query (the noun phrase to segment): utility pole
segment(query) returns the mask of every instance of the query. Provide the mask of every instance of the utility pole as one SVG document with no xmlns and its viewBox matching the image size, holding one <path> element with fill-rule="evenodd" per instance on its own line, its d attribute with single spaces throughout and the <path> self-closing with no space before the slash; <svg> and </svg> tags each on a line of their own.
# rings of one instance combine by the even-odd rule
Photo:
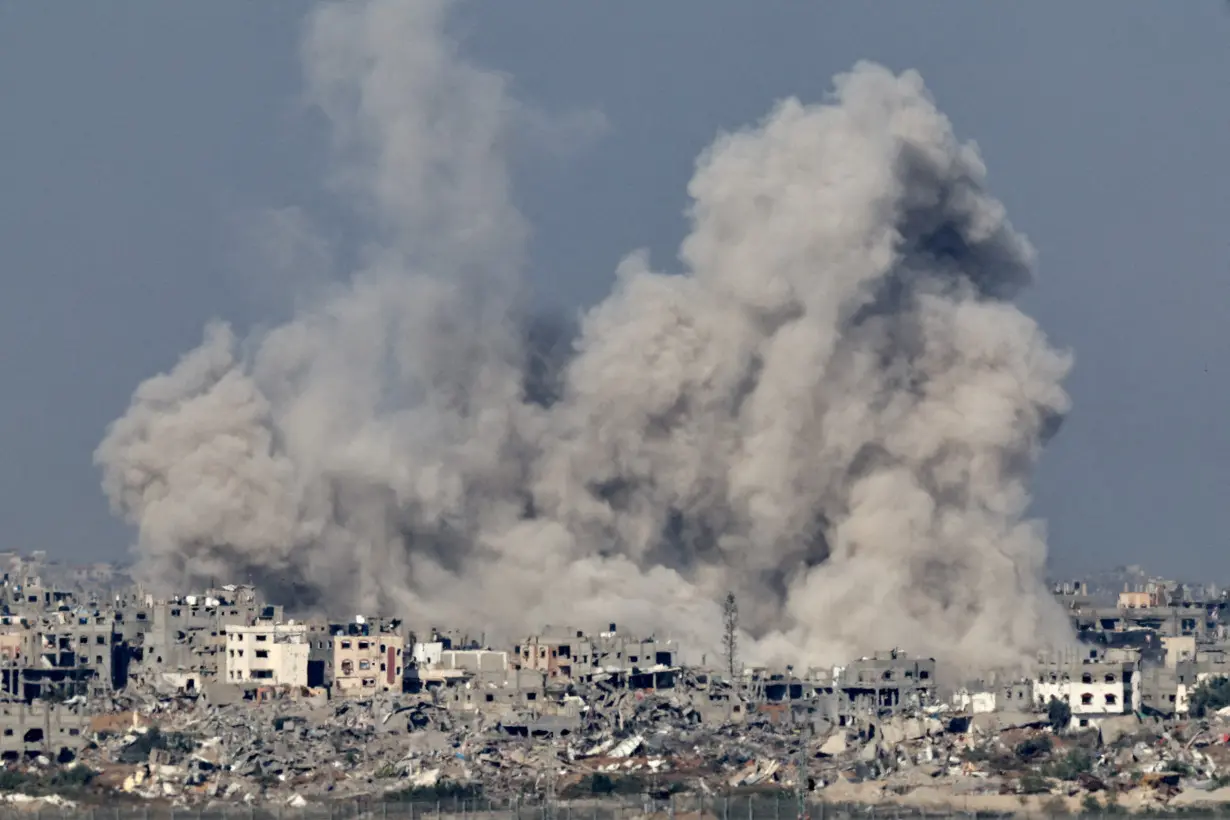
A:
<svg viewBox="0 0 1230 820">
<path fill-rule="evenodd" d="M 724 630 L 723 639 L 730 685 L 735 686 L 736 672 L 737 648 L 739 615 L 736 598 L 733 592 L 728 592 L 723 604 Z"/>
</svg>

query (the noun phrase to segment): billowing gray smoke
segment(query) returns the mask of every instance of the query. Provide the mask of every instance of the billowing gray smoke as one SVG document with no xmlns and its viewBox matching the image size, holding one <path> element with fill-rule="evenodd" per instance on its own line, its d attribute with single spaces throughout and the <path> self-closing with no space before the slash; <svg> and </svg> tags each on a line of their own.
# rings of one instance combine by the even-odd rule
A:
<svg viewBox="0 0 1230 820">
<path fill-rule="evenodd" d="M 511 203 L 503 146 L 521 114 L 501 77 L 465 62 L 445 33 L 446 2 L 378 0 L 323 7 L 309 19 L 304 51 L 309 91 L 336 129 L 340 170 L 335 181 L 372 225 L 373 240 L 359 271 L 288 324 L 243 340 L 219 324 L 169 372 L 146 381 L 96 452 L 114 508 L 140 528 L 136 552 L 147 579 L 165 586 L 251 578 L 275 596 L 335 612 L 390 610 L 420 623 L 447 623 L 516 635 L 547 623 L 620 624 L 668 632 L 703 648 L 718 645 L 720 597 L 729 589 L 738 594 L 750 656 L 828 663 L 893 645 L 974 666 L 1012 664 L 1037 648 L 1066 639 L 1065 620 L 1040 581 L 1046 551 L 1041 525 L 1026 519 L 1030 469 L 1069 403 L 1061 384 L 1071 363 L 1010 300 L 1030 280 L 1033 251 L 983 188 L 984 168 L 974 145 L 959 143 L 917 76 L 863 63 L 836 79 L 832 98 L 819 106 L 783 101 L 760 125 L 719 138 L 701 157 L 690 186 L 692 230 L 681 246 L 682 274 L 654 273 L 644 253 L 621 264 L 613 294 L 585 315 L 569 349 L 567 329 L 531 320 L 519 277 L 526 229 Z"/>
</svg>

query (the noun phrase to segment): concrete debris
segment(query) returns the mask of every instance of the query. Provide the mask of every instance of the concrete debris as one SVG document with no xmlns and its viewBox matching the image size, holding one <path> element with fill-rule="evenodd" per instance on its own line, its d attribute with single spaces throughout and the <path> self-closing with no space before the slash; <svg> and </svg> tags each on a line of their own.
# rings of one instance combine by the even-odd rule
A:
<svg viewBox="0 0 1230 820">
<path fill-rule="evenodd" d="M 848 741 L 845 731 L 837 731 L 825 740 L 819 749 L 819 753 L 825 756 L 832 757 L 843 755 L 848 750 Z"/>
<path fill-rule="evenodd" d="M 0 646 L 12 661 L 0 689 L 5 803 L 32 807 L 144 800 L 170 807 L 240 804 L 290 810 L 336 801 L 475 799 L 568 800 L 615 794 L 649 797 L 785 794 L 817 802 L 900 805 L 918 810 L 1050 813 L 1214 805 L 1224 802 L 1230 778 L 1230 706 L 1230 649 L 1215 646 L 1228 600 L 1172 604 L 1163 618 L 1154 592 L 1111 611 L 1089 610 L 1073 596 L 1070 610 L 1093 641 L 1076 650 L 1045 654 L 1019 677 L 957 682 L 933 660 L 890 649 L 828 669 L 756 668 L 723 671 L 684 665 L 674 641 L 625 635 L 615 627 L 597 634 L 554 626 L 509 648 L 491 648 L 463 634 L 434 630 L 424 641 L 399 620 L 356 616 L 345 622 L 287 620 L 249 588 L 232 586 L 163 601 L 126 594 L 86 602 L 28 579 L 0 584 L 8 621 L 0 631 Z M 1162 624 L 1157 642 L 1145 624 Z M 1101 628 L 1131 622 L 1128 632 Z"/>
<path fill-rule="evenodd" d="M 1055 732 L 1040 715 L 985 714 L 966 721 L 944 709 L 878 709 L 831 719 L 805 705 L 746 700 L 740 712 L 715 710 L 711 700 L 729 693 L 681 674 L 671 689 L 641 690 L 607 684 L 569 685 L 568 696 L 541 701 L 535 710 L 448 710 L 440 690 L 389 695 L 366 701 L 319 701 L 290 695 L 218 704 L 202 696 L 126 692 L 111 699 L 112 712 L 90 718 L 91 736 L 78 765 L 97 773 L 97 783 L 133 797 L 179 806 L 242 802 L 299 807 L 320 801 L 396 795 L 428 799 L 462 789 L 496 799 L 518 796 L 590 797 L 617 782 L 635 783 L 643 793 L 733 794 L 767 790 L 796 791 L 801 773 L 809 799 L 934 807 L 949 803 L 993 808 L 1004 798 L 1059 801 L 1073 810 L 1116 804 L 1144 809 L 1226 802 L 1222 785 L 1230 771 L 1230 717 L 1214 713 L 1202 721 L 1174 723 L 1128 715 L 1107 718 L 1096 728 Z"/>
</svg>

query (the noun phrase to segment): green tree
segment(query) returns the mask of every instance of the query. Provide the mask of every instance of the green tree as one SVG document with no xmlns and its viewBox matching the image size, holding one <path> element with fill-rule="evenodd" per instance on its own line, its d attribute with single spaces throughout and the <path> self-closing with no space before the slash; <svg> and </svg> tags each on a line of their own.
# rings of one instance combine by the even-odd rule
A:
<svg viewBox="0 0 1230 820">
<path fill-rule="evenodd" d="M 1086 750 L 1079 748 L 1075 748 L 1068 750 L 1067 754 L 1052 762 L 1045 767 L 1044 772 L 1047 776 L 1066 781 L 1076 780 L 1081 774 L 1090 772 L 1092 768 L 1092 758 Z"/>
<path fill-rule="evenodd" d="M 1191 695 L 1189 701 L 1189 712 L 1193 717 L 1202 718 L 1208 714 L 1230 705 L 1230 678 L 1221 676 L 1207 679 L 1200 684 Z"/>
<path fill-rule="evenodd" d="M 1049 700 L 1047 713 L 1048 721 L 1054 731 L 1058 734 L 1060 734 L 1066 731 L 1071 721 L 1071 709 L 1068 703 L 1053 697 Z"/>
</svg>

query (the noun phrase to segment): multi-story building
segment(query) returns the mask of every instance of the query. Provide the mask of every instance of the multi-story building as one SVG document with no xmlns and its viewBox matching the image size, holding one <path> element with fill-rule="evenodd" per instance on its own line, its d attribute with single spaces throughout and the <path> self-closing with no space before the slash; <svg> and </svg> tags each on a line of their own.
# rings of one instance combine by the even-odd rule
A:
<svg viewBox="0 0 1230 820">
<path fill-rule="evenodd" d="M 149 626 L 142 635 L 140 673 L 145 682 L 161 681 L 186 690 L 199 690 L 205 682 L 218 682 L 225 676 L 226 631 L 230 625 L 246 625 L 261 620 L 276 622 L 282 621 L 282 607 L 266 605 L 258 601 L 254 588 L 230 585 L 203 595 L 178 596 L 163 602 L 146 601 L 146 608 L 150 613 Z"/>
<path fill-rule="evenodd" d="M 75 610 L 50 613 L 35 617 L 26 615 L 18 663 L 5 670 L 4 689 L 8 694 L 30 700 L 56 692 L 63 696 L 86 693 L 97 696 L 125 686 L 126 680 L 126 654 L 114 627 L 116 612 L 107 610 Z"/>
<path fill-rule="evenodd" d="M 241 685 L 262 685 L 304 687 L 308 685 L 308 663 L 310 650 L 307 625 L 292 623 L 282 624 L 260 621 L 251 625 L 229 625 L 226 630 L 226 683 Z"/>
<path fill-rule="evenodd" d="M 543 673 L 548 680 L 559 678 L 569 680 L 579 673 L 578 664 L 584 665 L 588 671 L 592 653 L 589 648 L 589 643 L 583 631 L 568 627 L 546 626 L 541 633 L 526 638 L 514 648 L 514 668 Z"/>
<path fill-rule="evenodd" d="M 402 692 L 404 679 L 405 640 L 397 630 L 397 621 L 389 624 L 362 621 L 339 627 L 333 636 L 333 654 L 332 683 L 335 696 L 356 699 L 371 698 L 379 692 Z"/>
<path fill-rule="evenodd" d="M 78 708 L 59 704 L 12 702 L 2 702 L 0 706 L 0 758 L 6 761 L 14 761 L 36 755 L 41 755 L 64 762 L 70 761 L 85 744 L 88 736 L 88 717 Z"/>
<path fill-rule="evenodd" d="M 511 661 L 513 668 L 545 673 L 549 685 L 554 681 L 593 682 L 599 678 L 635 688 L 668 688 L 673 685 L 674 671 L 679 662 L 678 646 L 672 641 L 636 637 L 618 632 L 616 624 L 610 624 L 608 630 L 593 637 L 574 627 L 546 627 L 540 634 L 528 637 L 515 647 Z"/>
<path fill-rule="evenodd" d="M 1093 727 L 1104 717 L 1130 713 L 1141 705 L 1141 693 L 1136 660 L 1124 658 L 1124 653 L 1105 655 L 1094 649 L 1087 651 L 1066 651 L 1040 656 L 1032 684 L 1033 694 L 1038 709 L 1045 710 L 1052 698 L 1069 705 L 1073 728 Z"/>
<path fill-rule="evenodd" d="M 900 650 L 891 650 L 855 660 L 836 672 L 836 687 L 848 707 L 860 711 L 895 711 L 908 708 L 921 708 L 936 702 L 935 660 L 930 658 L 915 658 Z"/>
</svg>

